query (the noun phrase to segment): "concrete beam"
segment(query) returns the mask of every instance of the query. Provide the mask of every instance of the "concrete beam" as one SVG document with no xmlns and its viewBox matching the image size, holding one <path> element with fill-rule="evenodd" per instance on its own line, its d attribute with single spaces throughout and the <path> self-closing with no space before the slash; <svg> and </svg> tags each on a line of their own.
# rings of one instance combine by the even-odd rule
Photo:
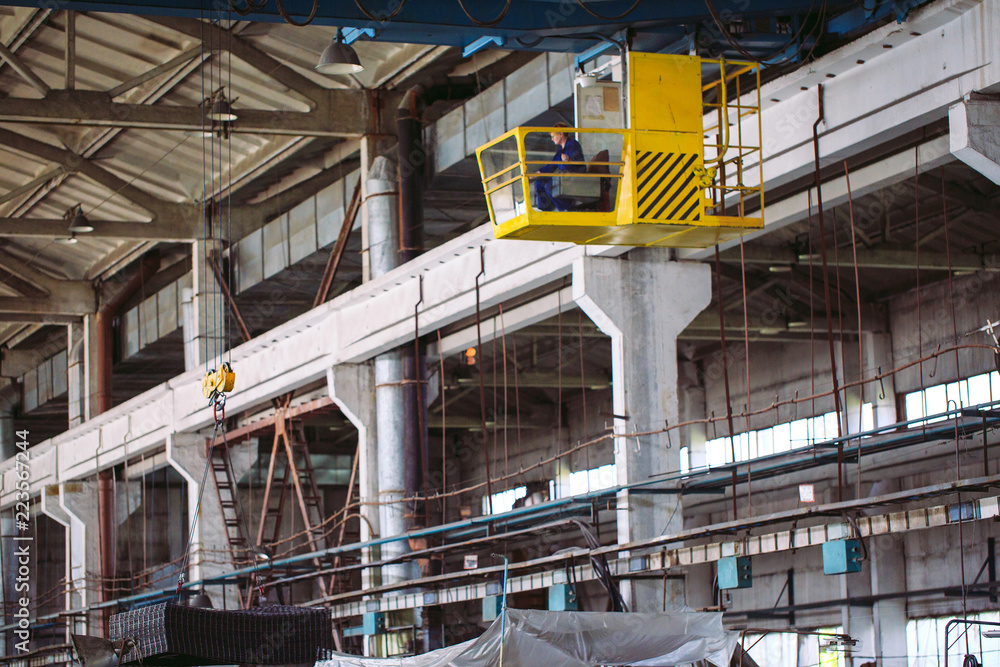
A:
<svg viewBox="0 0 1000 667">
<path fill-rule="evenodd" d="M 73 90 L 52 90 L 41 99 L 13 98 L 0 99 L 0 121 L 16 123 L 192 131 L 200 131 L 206 126 L 206 115 L 203 106 L 152 105 L 113 102 L 111 94 L 103 91 Z M 249 134 L 333 137 L 363 135 L 368 125 L 368 93 L 360 90 L 324 89 L 323 98 L 313 111 L 305 112 L 234 108 L 239 118 L 232 123 L 232 132 Z"/>
<path fill-rule="evenodd" d="M 951 144 L 951 152 L 960 160 L 981 173 L 995 183 L 1000 185 L 1000 99 L 973 99 L 963 101 L 949 108 L 949 121 Z"/>
<path fill-rule="evenodd" d="M 96 312 L 96 293 L 92 284 L 87 281 L 53 281 L 54 288 L 47 297 L 0 297 L 0 313 L 13 313 L 59 315 L 83 315 Z"/>
<path fill-rule="evenodd" d="M 918 254 L 916 250 L 893 248 L 859 248 L 857 252 L 857 264 L 859 268 L 870 269 L 914 270 L 918 267 L 925 269 L 962 271 L 1000 271 L 1000 267 L 986 261 L 984 257 L 965 253 L 948 255 L 944 253 L 923 251 Z M 790 247 L 755 247 L 744 248 L 744 260 L 746 264 L 754 264 L 768 266 L 786 266 L 802 264 L 820 265 L 821 261 L 820 255 L 797 254 Z M 839 259 L 827 256 L 827 265 L 835 267 L 854 268 L 854 258 L 852 252 L 841 253 Z M 724 262 L 740 262 L 739 252 L 728 251 L 720 255 Z"/>
<path fill-rule="evenodd" d="M 90 220 L 95 230 L 85 235 L 91 238 L 113 238 L 158 241 L 190 241 L 204 236 L 204 223 L 191 216 L 170 225 L 153 222 L 98 220 Z M 69 235 L 67 221 L 60 219 L 18 218 L 0 217 L 0 237 L 65 238 Z"/>
<path fill-rule="evenodd" d="M 62 325 L 73 324 L 81 322 L 81 316 L 75 315 L 64 315 L 44 313 L 8 313 L 0 312 L 0 323 L 41 324 L 55 324 Z"/>
<path fill-rule="evenodd" d="M 18 377 L 33 370 L 53 355 L 53 348 L 47 346 L 41 349 L 0 349 L 0 374 L 6 377 Z"/>
</svg>

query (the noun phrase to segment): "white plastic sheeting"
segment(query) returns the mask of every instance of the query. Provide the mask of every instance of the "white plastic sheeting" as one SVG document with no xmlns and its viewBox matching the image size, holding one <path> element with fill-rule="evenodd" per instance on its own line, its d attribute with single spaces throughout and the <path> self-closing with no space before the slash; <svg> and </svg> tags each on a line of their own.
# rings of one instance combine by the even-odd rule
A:
<svg viewBox="0 0 1000 667">
<path fill-rule="evenodd" d="M 641 667 L 670 667 L 706 660 L 721 667 L 728 667 L 738 636 L 723 629 L 721 613 L 690 612 L 682 611 L 659 613 L 558 612 L 508 609 L 504 633 L 503 665 L 516 666 L 536 665 L 542 667 L 585 667 L 601 665 L 633 665 Z M 317 662 L 316 667 L 492 667 L 501 665 L 501 619 L 497 618 L 484 634 L 476 639 L 421 655 L 403 658 L 369 658 L 333 653 L 330 659 Z"/>
</svg>

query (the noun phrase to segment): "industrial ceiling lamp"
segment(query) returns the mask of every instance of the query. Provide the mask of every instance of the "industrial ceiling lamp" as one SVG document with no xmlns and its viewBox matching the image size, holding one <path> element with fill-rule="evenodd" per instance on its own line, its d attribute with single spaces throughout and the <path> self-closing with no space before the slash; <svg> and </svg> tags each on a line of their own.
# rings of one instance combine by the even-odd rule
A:
<svg viewBox="0 0 1000 667">
<path fill-rule="evenodd" d="M 189 598 L 187 603 L 189 607 L 202 608 L 209 608 L 207 609 L 215 608 L 209 596 L 205 592 L 203 588 L 197 593 Z"/>
<path fill-rule="evenodd" d="M 71 245 L 76 244 L 78 241 L 75 236 L 75 234 L 72 234 L 68 237 L 56 238 L 55 242 L 60 244 Z"/>
<path fill-rule="evenodd" d="M 355 50 L 350 45 L 343 43 L 342 31 L 338 28 L 336 35 L 322 53 L 315 70 L 321 73 L 330 75 L 345 74 L 355 74 L 360 72 L 364 69 Z"/>
<path fill-rule="evenodd" d="M 233 111 L 231 103 L 225 96 L 224 91 L 220 90 L 214 100 L 211 107 L 210 118 L 212 121 L 227 122 L 232 122 L 237 120 L 237 116 Z"/>
<path fill-rule="evenodd" d="M 66 216 L 70 221 L 68 230 L 71 234 L 80 233 L 87 233 L 92 232 L 94 228 L 84 214 L 81 205 L 77 204 L 76 206 L 68 210 Z"/>
</svg>

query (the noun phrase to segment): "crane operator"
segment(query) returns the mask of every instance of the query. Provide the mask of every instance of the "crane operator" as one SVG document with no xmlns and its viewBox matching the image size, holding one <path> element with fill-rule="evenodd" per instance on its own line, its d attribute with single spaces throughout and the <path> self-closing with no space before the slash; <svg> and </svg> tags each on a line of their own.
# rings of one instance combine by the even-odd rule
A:
<svg viewBox="0 0 1000 667">
<path fill-rule="evenodd" d="M 552 195 L 553 177 L 541 177 L 534 180 L 534 204 L 537 209 L 544 211 L 566 211 L 570 209 L 571 200 Z M 555 163 L 568 162 L 584 162 L 583 150 L 579 142 L 566 132 L 552 131 L 550 136 L 557 149 L 551 161 Z M 585 164 L 546 164 L 539 169 L 538 173 L 581 173 L 587 170 Z M 559 122 L 554 125 L 555 128 L 568 128 L 567 123 Z"/>
</svg>

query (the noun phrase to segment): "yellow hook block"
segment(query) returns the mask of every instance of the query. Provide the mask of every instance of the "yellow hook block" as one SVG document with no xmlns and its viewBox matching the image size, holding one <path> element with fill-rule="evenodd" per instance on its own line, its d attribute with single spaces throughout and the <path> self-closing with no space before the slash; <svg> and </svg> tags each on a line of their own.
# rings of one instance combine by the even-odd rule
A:
<svg viewBox="0 0 1000 667">
<path fill-rule="evenodd" d="M 217 394 L 222 394 L 230 392 L 234 388 L 235 380 L 235 373 L 229 363 L 225 361 L 218 370 L 213 369 L 208 371 L 202 381 L 202 386 L 203 394 L 206 399 L 211 399 Z"/>
</svg>

